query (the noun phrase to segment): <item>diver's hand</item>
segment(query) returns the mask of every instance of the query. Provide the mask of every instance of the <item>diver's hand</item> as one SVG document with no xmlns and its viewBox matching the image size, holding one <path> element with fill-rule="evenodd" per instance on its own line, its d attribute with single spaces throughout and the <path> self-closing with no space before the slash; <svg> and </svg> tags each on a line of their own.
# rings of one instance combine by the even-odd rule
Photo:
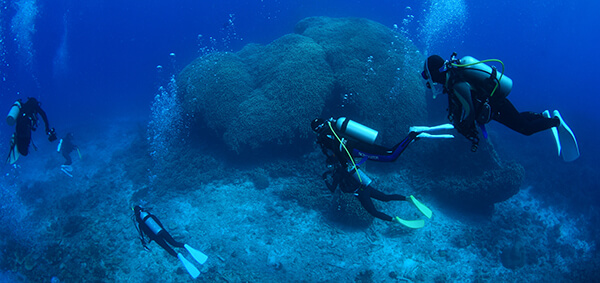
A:
<svg viewBox="0 0 600 283">
<path fill-rule="evenodd" d="M 48 135 L 48 139 L 51 143 L 52 142 L 57 139 L 55 129 L 53 128 L 49 129 L 51 130 L 46 129 L 46 134 Z"/>
</svg>

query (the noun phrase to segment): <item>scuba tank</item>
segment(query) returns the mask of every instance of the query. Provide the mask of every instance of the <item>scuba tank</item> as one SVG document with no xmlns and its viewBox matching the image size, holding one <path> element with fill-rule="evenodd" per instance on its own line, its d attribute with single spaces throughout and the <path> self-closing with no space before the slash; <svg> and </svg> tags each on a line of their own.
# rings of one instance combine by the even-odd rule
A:
<svg viewBox="0 0 600 283">
<path fill-rule="evenodd" d="M 493 95 L 498 96 L 507 97 L 512 89 L 513 83 L 512 79 L 511 79 L 505 75 L 494 70 L 488 65 L 470 56 L 465 56 L 460 60 L 460 64 L 456 65 L 460 69 L 468 82 L 475 81 L 483 81 L 487 79 L 492 78 L 492 74 L 495 74 L 494 82 L 499 84 Z"/>
<path fill-rule="evenodd" d="M 10 109 L 6 119 L 7 119 L 7 124 L 10 126 L 14 126 L 16 122 L 16 120 L 19 114 L 20 110 L 22 106 L 20 101 L 16 100 Z"/>
<path fill-rule="evenodd" d="M 343 134 L 363 142 L 370 144 L 374 143 L 378 135 L 378 131 L 375 130 L 356 122 L 346 118 L 347 117 L 339 117 L 335 123 L 336 129 Z"/>
<path fill-rule="evenodd" d="M 60 139 L 60 140 L 57 147 L 57 152 L 60 152 L 62 148 L 63 139 Z"/>
<path fill-rule="evenodd" d="M 155 220 L 150 217 L 150 214 L 144 211 L 140 211 L 140 217 L 146 226 L 156 235 L 162 230 L 162 228 Z"/>
<path fill-rule="evenodd" d="M 362 185 L 366 187 L 369 186 L 372 181 L 363 171 L 357 168 L 356 171 L 352 165 L 349 169 L 348 167 L 349 172 L 350 172 L 352 177 L 358 182 Z"/>
</svg>

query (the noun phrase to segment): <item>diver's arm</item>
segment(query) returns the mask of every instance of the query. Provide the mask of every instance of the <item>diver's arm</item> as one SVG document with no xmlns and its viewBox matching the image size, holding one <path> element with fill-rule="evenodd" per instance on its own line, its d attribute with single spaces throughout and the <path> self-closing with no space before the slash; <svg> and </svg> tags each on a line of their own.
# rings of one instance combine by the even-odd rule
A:
<svg viewBox="0 0 600 283">
<path fill-rule="evenodd" d="M 466 121 L 474 121 L 475 114 L 473 109 L 473 105 L 470 86 L 467 82 L 459 82 L 453 85 L 454 94 L 457 98 L 462 106 L 463 112 L 463 116 L 459 118 L 461 122 Z"/>
<path fill-rule="evenodd" d="M 37 109 L 37 113 L 41 116 L 45 124 L 45 132 L 48 133 L 50 132 L 50 127 L 47 116 L 44 110 L 38 105 Z"/>
</svg>

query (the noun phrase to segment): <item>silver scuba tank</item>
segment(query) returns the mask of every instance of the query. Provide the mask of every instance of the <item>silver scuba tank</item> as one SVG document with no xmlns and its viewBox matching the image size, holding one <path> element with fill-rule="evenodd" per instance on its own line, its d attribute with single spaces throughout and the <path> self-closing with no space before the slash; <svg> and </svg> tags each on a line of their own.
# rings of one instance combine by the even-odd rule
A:
<svg viewBox="0 0 600 283">
<path fill-rule="evenodd" d="M 482 81 L 491 77 L 492 73 L 492 68 L 488 65 L 484 63 L 476 64 L 464 67 L 460 67 L 463 71 L 463 73 L 468 81 Z M 502 75 L 499 71 L 496 74 L 496 79 L 500 79 L 500 76 L 502 76 L 498 87 L 494 93 L 494 96 L 500 96 L 504 97 L 508 96 L 512 89 L 513 83 L 512 79 L 505 75 Z M 471 56 L 464 56 L 460 61 L 460 65 L 466 65 L 476 63 L 480 61 Z"/>
<path fill-rule="evenodd" d="M 146 226 L 156 235 L 162 230 L 162 226 L 161 228 L 160 225 L 151 217 L 145 218 L 150 214 L 144 211 L 140 211 L 140 217 L 143 221 Z"/>
<path fill-rule="evenodd" d="M 11 108 L 10 109 L 6 119 L 7 119 L 7 123 L 9 126 L 13 126 L 16 124 L 16 120 L 19 114 L 20 110 L 22 106 L 20 101 L 15 101 Z"/>
<path fill-rule="evenodd" d="M 342 133 L 348 136 L 363 142 L 370 144 L 374 143 L 378 135 L 378 131 L 375 130 L 356 122 L 346 118 L 347 117 L 341 117 L 337 119 L 335 125 L 337 130 Z"/>
<path fill-rule="evenodd" d="M 358 169 L 351 169 L 354 167 L 350 168 L 349 167 L 352 176 L 354 179 L 366 187 L 367 186 L 369 186 L 372 181 L 372 179 L 367 176 L 362 170 Z M 360 173 L 360 177 L 359 179 L 359 175 Z"/>
</svg>

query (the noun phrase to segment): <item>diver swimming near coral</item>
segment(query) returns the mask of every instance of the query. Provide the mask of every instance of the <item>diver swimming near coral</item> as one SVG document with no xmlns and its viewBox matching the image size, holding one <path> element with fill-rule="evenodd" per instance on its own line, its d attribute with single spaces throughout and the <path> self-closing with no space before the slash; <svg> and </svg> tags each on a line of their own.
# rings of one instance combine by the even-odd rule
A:
<svg viewBox="0 0 600 283">
<path fill-rule="evenodd" d="M 77 150 L 77 151 L 81 159 L 81 154 L 78 146 L 73 143 L 73 133 L 68 133 L 64 138 L 60 139 L 57 148 L 57 152 L 61 153 L 65 160 L 65 164 L 61 165 L 61 169 L 67 176 L 73 177 L 72 173 L 73 169 L 71 165 L 72 165 L 72 159 L 70 155 L 73 150 Z"/>
<path fill-rule="evenodd" d="M 169 245 L 179 248 L 185 248 L 199 264 L 204 264 L 208 257 L 203 253 L 193 248 L 187 244 L 181 243 L 173 239 L 171 235 L 167 232 L 162 224 L 157 217 L 151 214 L 146 210 L 138 205 L 133 208 L 134 211 L 133 220 L 140 237 L 141 242 L 145 249 L 149 250 L 147 243 L 154 241 L 171 255 L 178 258 L 182 263 L 188 272 L 194 279 L 198 277 L 200 273 L 200 271 L 180 253 L 175 252 Z M 144 235 L 148 236 L 149 240 L 146 242 Z"/>
<path fill-rule="evenodd" d="M 541 113 L 527 112 L 519 112 L 507 98 L 512 89 L 512 80 L 504 75 L 504 65 L 500 60 L 494 59 L 480 61 L 470 56 L 466 56 L 458 60 L 455 52 L 447 62 L 438 55 L 429 56 L 425 61 L 422 76 L 426 81 L 426 87 L 432 91 L 434 99 L 438 95 L 444 93 L 448 94 L 448 118 L 456 129 L 460 133 L 472 142 L 471 150 L 476 152 L 480 133 L 487 139 L 485 124 L 495 120 L 513 130 L 527 136 L 544 130 L 551 129 L 557 145 L 559 155 L 567 162 L 576 160 L 580 154 L 576 139 L 573 133 L 562 118 L 558 110 L 553 110 L 552 117 L 547 109 Z M 495 68 L 488 66 L 485 62 L 498 62 L 502 64 L 502 72 L 498 72 Z"/>
<path fill-rule="evenodd" d="M 48 136 L 48 140 L 52 142 L 57 139 L 55 129 L 50 127 L 47 116 L 44 110 L 42 109 L 38 100 L 34 98 L 29 98 L 24 104 L 19 98 L 12 106 L 7 117 L 7 123 L 11 126 L 16 124 L 15 131 L 11 139 L 11 146 L 9 154 L 5 163 L 12 164 L 16 162 L 20 155 L 26 156 L 29 152 L 29 146 L 31 143 L 31 132 L 37 130 L 38 114 L 42 117 L 45 125 L 45 131 Z M 34 148 L 37 149 L 34 143 Z"/>
<path fill-rule="evenodd" d="M 331 169 L 321 175 L 330 191 L 334 192 L 338 186 L 344 193 L 353 193 L 358 199 L 367 212 L 379 219 L 400 223 L 411 228 L 422 228 L 425 220 L 403 220 L 397 216 L 393 217 L 379 211 L 374 206 L 372 199 L 383 201 L 405 201 L 410 200 L 426 217 L 431 218 L 432 211 L 412 196 L 407 197 L 397 194 L 388 195 L 372 187 L 372 180 L 358 167 L 367 160 L 371 160 L 383 162 L 394 162 L 406 148 L 414 141 L 420 138 L 452 138 L 452 135 L 431 135 L 425 131 L 451 129 L 452 125 L 447 124 L 434 127 L 413 127 L 406 138 L 390 149 L 374 143 L 379 132 L 344 117 L 336 120 L 332 118 L 328 120 L 318 118 L 311 121 L 311 127 L 317 134 L 317 141 L 327 158 L 327 167 Z M 361 158 L 359 164 L 355 163 L 354 158 Z"/>
</svg>

